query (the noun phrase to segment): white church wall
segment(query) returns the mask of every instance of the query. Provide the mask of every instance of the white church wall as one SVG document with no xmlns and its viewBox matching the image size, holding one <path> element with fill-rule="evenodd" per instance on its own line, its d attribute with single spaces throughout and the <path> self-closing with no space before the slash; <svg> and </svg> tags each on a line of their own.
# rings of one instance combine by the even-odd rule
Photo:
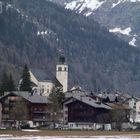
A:
<svg viewBox="0 0 140 140">
<path fill-rule="evenodd" d="M 66 92 L 68 89 L 68 65 L 64 64 L 60 65 L 59 63 L 56 67 L 56 77 L 58 80 L 63 86 L 63 92 Z"/>
<path fill-rule="evenodd" d="M 39 82 L 38 85 L 40 92 L 43 96 L 48 96 L 51 92 L 53 85 L 54 84 L 50 81 L 42 81 L 44 82 Z"/>
<path fill-rule="evenodd" d="M 31 71 L 29 71 L 30 75 L 30 77 L 31 81 L 37 85 L 38 85 L 38 81 L 35 77 Z"/>
</svg>

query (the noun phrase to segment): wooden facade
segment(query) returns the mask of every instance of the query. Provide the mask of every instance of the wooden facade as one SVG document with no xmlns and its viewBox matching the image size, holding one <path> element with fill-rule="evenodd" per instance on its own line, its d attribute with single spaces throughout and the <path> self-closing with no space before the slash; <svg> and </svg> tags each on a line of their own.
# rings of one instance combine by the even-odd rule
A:
<svg viewBox="0 0 140 140">
<path fill-rule="evenodd" d="M 84 103 L 80 101 L 75 101 L 71 103 L 70 103 L 67 105 L 68 109 L 68 122 L 86 122 L 95 123 L 99 122 L 99 120 L 98 116 L 102 114 L 108 113 L 110 111 L 104 108 L 96 108 L 87 104 Z"/>
<path fill-rule="evenodd" d="M 12 93 L 11 93 L 6 96 L 0 99 L 0 101 L 2 105 L 2 126 L 8 127 L 12 126 L 15 122 L 15 118 L 13 118 L 13 114 L 11 114 L 11 111 L 13 107 L 15 107 L 16 104 L 19 99 L 22 99 L 22 104 L 24 101 L 24 105 L 22 109 L 21 107 L 21 110 L 24 109 L 22 110 L 26 109 L 27 113 L 27 114 L 22 113 L 24 114 L 22 115 L 25 115 L 24 120 L 22 118 L 22 121 L 26 121 L 26 122 L 30 121 L 33 122 L 34 125 L 39 124 L 37 125 L 42 125 L 47 121 L 46 114 L 47 103 L 38 103 L 32 102 L 20 96 L 18 96 Z M 18 119 L 17 117 L 16 119 Z"/>
</svg>

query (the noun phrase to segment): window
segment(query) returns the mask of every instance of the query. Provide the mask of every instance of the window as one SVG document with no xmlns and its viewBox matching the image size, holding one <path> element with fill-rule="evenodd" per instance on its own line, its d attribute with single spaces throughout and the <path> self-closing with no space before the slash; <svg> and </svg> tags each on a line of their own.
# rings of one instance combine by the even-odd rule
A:
<svg viewBox="0 0 140 140">
<path fill-rule="evenodd" d="M 58 71 L 62 71 L 62 67 L 58 67 Z"/>
<path fill-rule="evenodd" d="M 49 89 L 47 89 L 47 93 L 49 93 Z"/>
<path fill-rule="evenodd" d="M 67 69 L 68 68 L 64 67 L 64 71 L 67 71 Z"/>
<path fill-rule="evenodd" d="M 73 127 L 73 124 L 70 124 L 70 127 Z"/>
</svg>

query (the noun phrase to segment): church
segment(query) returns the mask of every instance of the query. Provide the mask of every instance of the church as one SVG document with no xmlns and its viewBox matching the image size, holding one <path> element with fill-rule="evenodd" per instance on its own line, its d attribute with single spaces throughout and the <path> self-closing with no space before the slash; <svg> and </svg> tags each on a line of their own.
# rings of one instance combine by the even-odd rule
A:
<svg viewBox="0 0 140 140">
<path fill-rule="evenodd" d="M 64 55 L 61 55 L 59 58 L 59 60 L 56 66 L 56 75 L 54 76 L 47 75 L 43 70 L 39 69 L 30 69 L 30 77 L 31 81 L 33 84 L 33 91 L 43 96 L 48 96 L 51 92 L 53 86 L 57 84 L 58 86 L 58 83 L 61 87 L 62 85 L 63 92 L 66 92 L 68 89 L 68 66 L 66 62 L 66 59 Z"/>
</svg>

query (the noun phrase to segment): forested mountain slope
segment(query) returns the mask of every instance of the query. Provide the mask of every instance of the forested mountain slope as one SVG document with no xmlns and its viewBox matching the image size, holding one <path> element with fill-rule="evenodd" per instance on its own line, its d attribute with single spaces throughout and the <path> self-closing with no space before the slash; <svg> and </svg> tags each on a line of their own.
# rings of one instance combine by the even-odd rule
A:
<svg viewBox="0 0 140 140">
<path fill-rule="evenodd" d="M 140 0 L 50 0 L 50 1 L 58 3 L 62 5 L 67 9 L 70 9 L 75 11 L 76 12 L 84 15 L 94 19 L 96 21 L 107 28 L 108 28 L 109 31 L 112 32 L 116 34 L 121 38 L 126 41 L 132 46 L 140 48 L 140 25 L 139 27 L 140 19 Z"/>
<path fill-rule="evenodd" d="M 12 69 L 14 73 L 26 63 L 31 67 L 44 69 L 48 74 L 52 72 L 52 70 L 55 75 L 55 65 L 57 61 L 59 55 L 59 51 L 63 50 L 67 58 L 69 66 L 69 80 L 70 86 L 73 85 L 78 84 L 87 89 L 94 91 L 98 91 L 108 89 L 114 89 L 121 90 L 126 92 L 135 93 L 139 93 L 140 85 L 140 54 L 138 50 L 130 46 L 126 43 L 118 38 L 93 20 L 65 9 L 50 2 L 37 0 L 16 0 L 10 5 L 3 1 L 3 10 L 0 16 L 0 51 L 1 55 L 0 62 L 1 68 L 7 65 Z"/>
</svg>

